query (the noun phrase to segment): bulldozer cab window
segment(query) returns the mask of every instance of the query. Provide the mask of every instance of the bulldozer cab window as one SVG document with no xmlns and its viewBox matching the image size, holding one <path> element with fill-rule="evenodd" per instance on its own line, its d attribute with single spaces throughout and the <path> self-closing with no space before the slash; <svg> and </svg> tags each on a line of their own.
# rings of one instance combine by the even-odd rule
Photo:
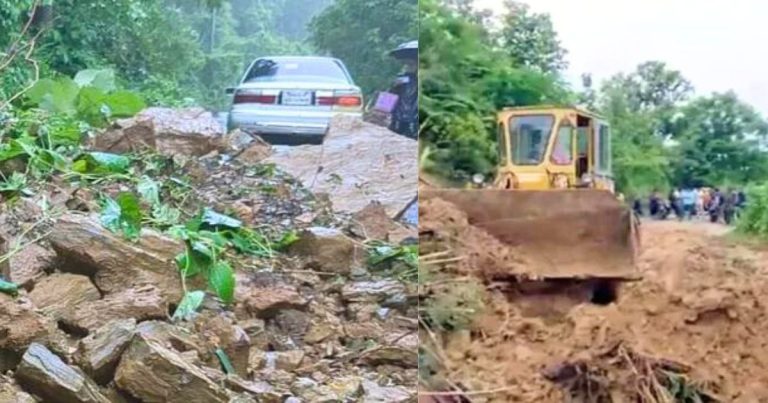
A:
<svg viewBox="0 0 768 403">
<path fill-rule="evenodd" d="M 551 159 L 554 164 L 561 165 L 570 165 L 573 161 L 573 128 L 566 123 L 561 125 L 558 129 L 552 154 Z"/>
<path fill-rule="evenodd" d="M 507 141 L 505 133 L 505 129 L 503 123 L 499 123 L 498 126 L 497 137 L 498 135 L 498 151 L 499 165 L 506 165 L 508 162 L 508 152 Z"/>
<path fill-rule="evenodd" d="M 554 122 L 554 117 L 550 115 L 531 115 L 527 116 L 516 116 L 511 118 L 509 125 L 510 140 L 512 148 L 512 160 L 515 165 L 539 165 L 543 160 L 549 140 Z"/>
<path fill-rule="evenodd" d="M 611 146 L 609 126 L 601 123 L 598 125 L 597 148 L 597 155 L 596 168 L 599 173 L 611 173 Z"/>
</svg>

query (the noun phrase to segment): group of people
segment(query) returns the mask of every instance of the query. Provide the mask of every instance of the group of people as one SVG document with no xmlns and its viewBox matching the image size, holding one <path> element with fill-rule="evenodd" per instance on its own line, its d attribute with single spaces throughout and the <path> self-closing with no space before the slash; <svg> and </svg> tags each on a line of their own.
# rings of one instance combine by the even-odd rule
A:
<svg viewBox="0 0 768 403">
<path fill-rule="evenodd" d="M 746 204 L 746 196 L 743 191 L 733 189 L 722 191 L 718 188 L 694 188 L 688 187 L 681 189 L 673 189 L 665 198 L 655 189 L 648 198 L 648 213 L 651 218 L 665 219 L 673 213 L 679 220 L 690 220 L 696 217 L 708 217 L 712 223 L 723 222 L 727 224 L 731 224 Z M 638 198 L 633 201 L 633 210 L 640 216 L 645 216 L 642 200 Z"/>
</svg>

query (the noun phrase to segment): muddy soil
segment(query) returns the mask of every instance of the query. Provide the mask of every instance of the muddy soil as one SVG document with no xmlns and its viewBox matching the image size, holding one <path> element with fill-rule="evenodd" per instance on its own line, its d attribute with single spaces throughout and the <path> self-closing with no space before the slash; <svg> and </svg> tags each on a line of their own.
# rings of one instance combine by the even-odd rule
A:
<svg viewBox="0 0 768 403">
<path fill-rule="evenodd" d="M 735 239 L 721 226 L 702 223 L 669 222 L 643 222 L 641 229 L 643 242 L 639 263 L 642 280 L 617 284 L 503 282 L 485 282 L 484 309 L 465 330 L 431 333 L 423 329 L 422 340 L 432 339 L 431 348 L 443 363 L 430 375 L 433 389 L 470 391 L 464 396 L 474 402 L 672 402 L 696 395 L 704 401 L 741 402 L 768 402 L 768 320 L 765 302 L 768 295 L 768 251 Z M 432 243 L 422 253 L 429 254 L 451 246 L 454 256 L 470 257 L 460 261 L 441 265 L 441 269 L 461 278 L 471 276 L 486 280 L 484 268 L 473 254 L 482 253 L 484 245 L 440 241 L 433 231 L 425 239 Z M 498 256 L 498 250 L 491 241 L 485 258 Z M 453 213 L 443 210 L 443 219 Z M 504 261 L 514 261 L 513 257 L 503 256 Z M 424 209 L 419 219 L 426 221 Z"/>
</svg>

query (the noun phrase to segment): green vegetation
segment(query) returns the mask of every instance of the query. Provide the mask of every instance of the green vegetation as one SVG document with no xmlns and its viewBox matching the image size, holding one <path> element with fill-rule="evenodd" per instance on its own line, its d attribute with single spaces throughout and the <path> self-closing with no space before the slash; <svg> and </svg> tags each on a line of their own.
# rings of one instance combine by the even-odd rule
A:
<svg viewBox="0 0 768 403">
<path fill-rule="evenodd" d="M 345 61 L 358 85 L 361 85 L 366 93 L 387 88 L 393 78 L 401 68 L 400 64 L 388 56 L 388 52 L 403 42 L 419 39 L 418 18 L 418 2 L 414 0 L 337 0 L 312 21 L 310 27 L 312 35 L 310 40 L 319 50 L 327 52 Z"/>
<path fill-rule="evenodd" d="M 274 55 L 328 54 L 344 59 L 356 79 L 369 92 L 386 86 L 399 68 L 385 53 L 402 41 L 417 39 L 416 0 L 213 0 L 201 1 L 179 0 L 111 0 L 104 2 L 62 0 L 54 2 L 35 0 L 0 0 L 0 106 L 39 79 L 57 81 L 56 92 L 74 92 L 72 82 L 59 81 L 59 77 L 71 77 L 87 69 L 111 69 L 118 86 L 139 94 L 148 104 L 172 106 L 197 105 L 215 108 L 225 107 L 228 99 L 223 89 L 232 86 L 255 57 Z M 58 109 L 75 110 L 78 104 L 72 97 L 61 94 L 62 104 L 52 104 Z M 124 95 L 101 94 L 91 90 L 80 97 L 91 102 L 105 95 L 113 101 Z M 98 85 L 99 77 L 88 75 L 95 80 L 93 86 L 105 92 L 113 90 Z"/>
<path fill-rule="evenodd" d="M 567 64 L 566 50 L 562 48 L 549 16 L 530 12 L 524 4 L 506 0 L 508 13 L 500 19 L 499 28 L 489 28 L 488 14 L 473 11 L 466 0 L 423 0 L 421 8 L 421 70 L 422 82 L 420 104 L 422 148 L 429 150 L 428 165 L 431 172 L 455 180 L 465 180 L 474 173 L 490 174 L 496 162 L 494 113 L 501 107 L 542 104 L 583 104 L 607 117 L 613 127 L 614 170 L 618 190 L 629 196 L 646 196 L 654 187 L 664 191 L 672 186 L 743 186 L 761 180 L 768 172 L 768 155 L 760 142 L 768 133 L 768 122 L 732 92 L 694 96 L 692 85 L 681 72 L 673 70 L 660 61 L 649 61 L 638 66 L 635 71 L 615 75 L 595 89 L 588 73 L 583 78 L 584 90 L 576 92 L 564 83 L 562 72 Z"/>
<path fill-rule="evenodd" d="M 211 291 L 227 304 L 234 296 L 233 260 L 237 254 L 269 258 L 298 239 L 294 232 L 266 235 L 226 215 L 204 208 L 195 214 L 183 209 L 191 188 L 184 179 L 168 174 L 178 168 L 172 160 L 154 155 L 121 155 L 83 150 L 81 144 L 116 119 L 134 116 L 148 105 L 223 108 L 229 101 L 223 90 L 237 82 L 246 66 L 258 56 L 324 54 L 342 58 L 367 93 L 387 87 L 400 66 L 386 54 L 399 43 L 417 38 L 416 0 L 205 0 L 110 0 L 101 2 L 66 0 L 0 0 L 0 195 L 4 201 L 32 195 L 47 180 L 63 180 L 76 187 L 88 187 L 99 200 L 102 226 L 136 243 L 145 227 L 169 233 L 187 244 L 176 259 L 185 293 L 174 318 L 188 318 L 203 302 L 204 290 L 187 290 L 186 278 L 202 275 Z M 394 248 L 376 262 L 399 275 L 410 276 L 415 270 L 415 252 Z M 13 292 L 15 285 L 0 284 L 0 292 Z M 274 172 L 274 167 L 258 166 L 253 169 Z M 107 186 L 118 185 L 121 191 L 116 194 Z"/>
</svg>

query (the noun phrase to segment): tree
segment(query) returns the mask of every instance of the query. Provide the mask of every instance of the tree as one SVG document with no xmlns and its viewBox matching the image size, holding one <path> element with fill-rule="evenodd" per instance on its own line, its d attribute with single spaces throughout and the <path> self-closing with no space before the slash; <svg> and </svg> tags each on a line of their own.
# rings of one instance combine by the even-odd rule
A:
<svg viewBox="0 0 768 403">
<path fill-rule="evenodd" d="M 392 80 L 401 68 L 401 64 L 389 57 L 388 52 L 403 42 L 418 39 L 418 2 L 414 0 L 338 0 L 313 19 L 310 25 L 311 41 L 318 49 L 344 61 L 355 79 L 367 93 L 388 88 Z"/>
<path fill-rule="evenodd" d="M 676 182 L 693 185 L 711 185 L 740 184 L 763 179 L 768 173 L 768 154 L 762 146 L 768 134 L 768 123 L 750 106 L 739 100 L 735 93 L 729 92 L 696 99 L 681 109 L 680 125 L 682 132 L 678 137 L 679 143 L 676 150 L 676 159 L 673 172 Z"/>
<path fill-rule="evenodd" d="M 503 26 L 501 34 L 502 46 L 514 60 L 517 64 L 546 73 L 557 73 L 568 67 L 565 58 L 567 52 L 561 45 L 553 26 L 549 15 L 532 13 L 527 5 L 513 0 L 504 0 L 507 12 L 503 19 Z"/>
<path fill-rule="evenodd" d="M 474 173 L 490 174 L 495 167 L 497 157 L 495 113 L 502 107 L 549 103 L 563 103 L 569 100 L 570 95 L 563 84 L 552 76 L 517 65 L 493 40 L 485 28 L 434 0 L 422 0 L 420 4 L 421 20 L 420 31 L 420 77 L 421 83 L 420 100 L 421 142 L 429 147 L 430 159 L 435 173 L 449 179 L 466 179 Z"/>
</svg>

